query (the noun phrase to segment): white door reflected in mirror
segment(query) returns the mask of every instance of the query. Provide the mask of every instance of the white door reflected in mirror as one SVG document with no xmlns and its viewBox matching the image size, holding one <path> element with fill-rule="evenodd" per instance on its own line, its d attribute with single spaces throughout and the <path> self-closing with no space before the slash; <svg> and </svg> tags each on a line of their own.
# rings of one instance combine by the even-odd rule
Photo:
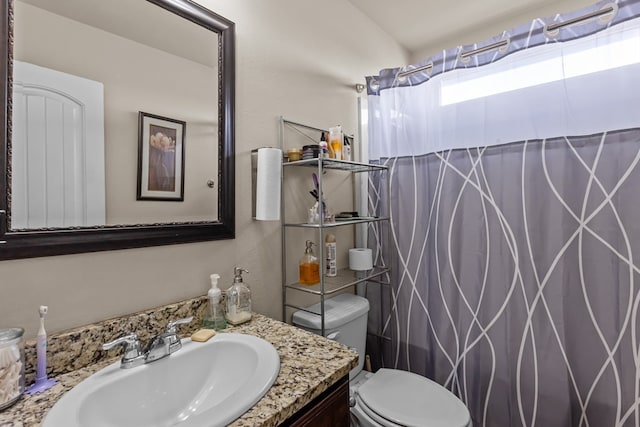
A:
<svg viewBox="0 0 640 427">
<path fill-rule="evenodd" d="M 12 173 L 11 225 L 15 229 L 105 225 L 104 132 L 103 105 L 103 87 L 101 83 L 27 63 L 14 61 Z"/>
</svg>

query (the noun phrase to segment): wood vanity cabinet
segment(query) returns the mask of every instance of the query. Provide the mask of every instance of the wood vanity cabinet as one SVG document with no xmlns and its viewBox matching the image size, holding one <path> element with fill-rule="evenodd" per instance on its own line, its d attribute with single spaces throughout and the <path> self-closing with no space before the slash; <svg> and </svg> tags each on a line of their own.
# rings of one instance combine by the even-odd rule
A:
<svg viewBox="0 0 640 427">
<path fill-rule="evenodd" d="M 341 379 L 282 424 L 282 426 L 289 427 L 349 427 L 350 416 L 349 405 L 349 389 L 348 374 Z"/>
</svg>

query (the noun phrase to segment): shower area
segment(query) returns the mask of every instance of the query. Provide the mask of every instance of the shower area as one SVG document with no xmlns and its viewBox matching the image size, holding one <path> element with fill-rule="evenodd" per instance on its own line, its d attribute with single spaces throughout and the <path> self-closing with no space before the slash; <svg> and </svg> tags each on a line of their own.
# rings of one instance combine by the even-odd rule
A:
<svg viewBox="0 0 640 427">
<path fill-rule="evenodd" d="M 391 291 L 370 285 L 366 293 L 373 307 L 369 330 L 381 331 L 384 338 L 369 336 L 368 347 L 375 365 L 408 370 L 428 377 L 447 387 L 468 406 L 475 427 L 640 427 L 640 68 L 640 0 L 599 3 L 571 13 L 533 20 L 475 45 L 451 48 L 412 66 L 385 70 L 367 79 L 369 161 L 390 166 L 386 174 L 370 177 L 369 205 L 384 212 L 387 189 L 389 193 L 391 221 L 369 231 L 369 245 L 390 268 Z M 390 235 L 391 246 L 377 241 L 379 235 Z"/>
</svg>

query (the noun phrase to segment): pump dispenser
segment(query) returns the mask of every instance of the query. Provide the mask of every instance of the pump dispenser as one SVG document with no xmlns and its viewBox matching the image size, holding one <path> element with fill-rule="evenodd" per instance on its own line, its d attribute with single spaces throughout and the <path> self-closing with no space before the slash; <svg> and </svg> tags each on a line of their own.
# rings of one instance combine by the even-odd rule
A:
<svg viewBox="0 0 640 427">
<path fill-rule="evenodd" d="M 299 263 L 299 283 L 305 285 L 313 285 L 320 282 L 320 276 L 319 263 L 317 257 L 313 253 L 312 246 L 314 243 L 307 239 L 305 252 Z"/>
<path fill-rule="evenodd" d="M 242 272 L 249 273 L 246 269 L 239 267 L 234 267 L 234 281 L 231 287 L 226 292 L 226 309 L 225 316 L 229 324 L 238 325 L 249 321 L 252 317 L 251 296 L 249 288 L 243 283 Z"/>
<path fill-rule="evenodd" d="M 326 138 L 325 137 L 325 132 L 322 132 L 321 135 L 320 142 L 319 146 L 320 145 L 322 153 L 321 157 L 326 158 L 330 157 L 329 156 L 328 143 Z"/>
<path fill-rule="evenodd" d="M 217 330 L 225 329 L 228 325 L 224 316 L 224 307 L 222 303 L 222 293 L 218 286 L 219 275 L 214 273 L 210 275 L 211 284 L 211 288 L 208 292 L 209 314 L 203 320 L 203 327 L 205 328 Z"/>
</svg>

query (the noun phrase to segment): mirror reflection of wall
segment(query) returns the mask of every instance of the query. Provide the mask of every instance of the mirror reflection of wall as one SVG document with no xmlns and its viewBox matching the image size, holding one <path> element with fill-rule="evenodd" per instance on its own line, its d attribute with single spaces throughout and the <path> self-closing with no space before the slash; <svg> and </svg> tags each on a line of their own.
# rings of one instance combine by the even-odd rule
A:
<svg viewBox="0 0 640 427">
<path fill-rule="evenodd" d="M 217 109 L 218 103 L 217 57 L 218 35 L 147 2 L 84 0 L 19 0 L 15 2 L 14 53 L 15 60 L 90 80 L 104 86 L 104 224 L 119 224 L 163 223 L 218 220 L 218 193 L 217 189 L 218 139 Z M 136 201 L 138 162 L 138 116 L 139 110 L 185 122 L 184 201 Z M 100 224 L 96 221 L 72 224 L 53 217 L 54 208 L 45 213 L 53 218 L 46 226 L 62 227 Z M 28 185 L 44 189 L 57 179 L 51 173 Z M 24 227 L 16 216 L 20 211 L 12 207 L 12 229 Z M 96 196 L 99 191 L 87 190 L 86 181 L 71 188 Z M 95 163 L 99 155 L 88 155 L 90 170 L 100 169 Z M 14 199 L 20 199 L 19 188 L 13 184 Z M 14 114 L 22 114 L 29 109 L 15 109 Z M 211 179 L 217 184 L 212 188 L 206 184 Z M 25 228 L 42 227 L 39 222 Z M 53 200 L 59 196 L 52 194 L 45 196 Z"/>
</svg>

